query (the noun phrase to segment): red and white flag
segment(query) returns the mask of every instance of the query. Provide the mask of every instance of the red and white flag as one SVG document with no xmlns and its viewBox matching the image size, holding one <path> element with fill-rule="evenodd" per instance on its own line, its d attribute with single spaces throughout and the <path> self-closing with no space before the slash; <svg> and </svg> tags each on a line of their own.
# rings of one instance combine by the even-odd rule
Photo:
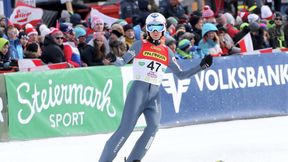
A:
<svg viewBox="0 0 288 162">
<path fill-rule="evenodd" d="M 238 43 L 242 53 L 251 52 L 253 52 L 254 51 L 253 44 L 252 40 L 251 35 L 250 33 L 247 33 Z"/>
<path fill-rule="evenodd" d="M 39 59 L 21 59 L 17 61 L 19 62 L 18 63 L 19 71 L 23 71 L 27 72 L 34 71 L 45 71 L 49 70 L 62 69 L 69 68 L 69 64 L 66 62 L 58 63 L 54 64 L 50 64 L 46 65 L 42 63 L 43 62 Z"/>
<path fill-rule="evenodd" d="M 22 28 L 28 23 L 33 24 L 31 25 L 35 26 L 41 21 L 43 14 L 43 9 L 39 8 L 35 8 L 24 3 L 17 3 L 17 7 L 14 10 L 10 17 L 10 20 L 16 27 L 21 28 Z"/>
</svg>

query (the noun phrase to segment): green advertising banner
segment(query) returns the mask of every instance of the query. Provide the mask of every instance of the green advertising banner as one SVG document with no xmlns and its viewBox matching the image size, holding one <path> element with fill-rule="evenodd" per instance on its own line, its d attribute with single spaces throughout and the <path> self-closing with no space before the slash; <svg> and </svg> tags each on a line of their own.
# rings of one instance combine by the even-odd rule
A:
<svg viewBox="0 0 288 162">
<path fill-rule="evenodd" d="M 9 133 L 10 139 L 28 139 L 50 137 L 72 135 L 77 135 L 110 132 L 114 130 L 118 127 L 122 113 L 124 97 L 123 92 L 125 92 L 127 87 L 123 91 L 123 82 L 120 68 L 112 66 L 100 66 L 98 67 L 72 69 L 45 71 L 47 72 L 15 73 L 9 74 L 5 76 L 7 89 L 9 118 Z"/>
<path fill-rule="evenodd" d="M 4 74 L 1 74 L 0 77 L 0 141 L 7 141 L 8 139 L 8 131 L 7 110 L 7 102 L 6 89 L 4 77 Z"/>
</svg>

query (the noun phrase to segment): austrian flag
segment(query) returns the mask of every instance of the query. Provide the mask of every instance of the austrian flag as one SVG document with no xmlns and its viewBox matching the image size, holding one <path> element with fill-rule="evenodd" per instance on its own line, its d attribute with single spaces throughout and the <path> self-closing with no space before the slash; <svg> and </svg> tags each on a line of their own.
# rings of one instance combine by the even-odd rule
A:
<svg viewBox="0 0 288 162">
<path fill-rule="evenodd" d="M 249 52 L 255 51 L 254 50 L 252 40 L 250 32 L 246 34 L 238 43 L 242 53 Z"/>
</svg>

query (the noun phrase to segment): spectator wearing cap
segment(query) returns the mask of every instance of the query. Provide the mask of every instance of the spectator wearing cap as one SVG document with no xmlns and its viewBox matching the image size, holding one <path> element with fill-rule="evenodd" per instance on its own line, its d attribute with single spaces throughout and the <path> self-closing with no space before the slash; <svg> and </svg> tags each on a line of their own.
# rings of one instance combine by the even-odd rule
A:
<svg viewBox="0 0 288 162">
<path fill-rule="evenodd" d="M 226 30 L 226 31 L 232 39 L 234 38 L 236 34 L 240 32 L 236 27 L 235 29 L 235 19 L 231 13 L 226 12 L 225 14 L 224 12 L 224 14 L 226 21 L 226 25 L 225 23 L 224 27 Z"/>
<path fill-rule="evenodd" d="M 261 8 L 261 16 L 262 20 L 272 20 L 273 16 L 273 14 L 269 6 L 265 5 L 264 4 Z"/>
<path fill-rule="evenodd" d="M 75 29 L 74 27 L 75 37 L 77 40 L 77 47 L 80 53 L 80 57 L 81 56 L 87 44 L 86 41 L 86 30 L 81 27 L 76 27 Z"/>
<path fill-rule="evenodd" d="M 192 48 L 190 40 L 186 39 L 182 39 L 184 40 L 179 41 L 178 46 L 177 50 L 176 48 L 177 54 L 181 57 L 179 58 L 186 59 L 192 59 L 191 46 Z"/>
<path fill-rule="evenodd" d="M 25 56 L 23 57 L 27 58 L 32 59 L 40 58 L 40 57 L 42 53 L 40 48 L 38 44 L 36 43 L 29 43 L 27 46 L 26 50 L 25 51 Z"/>
<path fill-rule="evenodd" d="M 125 42 L 127 46 L 127 50 L 130 48 L 135 41 L 135 33 L 133 29 L 132 25 L 128 24 L 124 26 L 123 25 L 124 32 Z"/>
<path fill-rule="evenodd" d="M 179 37 L 183 35 L 186 31 L 186 29 L 184 24 L 178 24 L 176 28 L 176 31 L 173 37 L 174 37 L 177 42 L 179 42 Z"/>
<path fill-rule="evenodd" d="M 251 35 L 251 37 L 253 45 L 254 50 L 263 49 L 264 47 L 264 34 L 263 30 L 257 22 L 251 22 L 250 24 L 249 22 L 249 27 Z"/>
<path fill-rule="evenodd" d="M 197 46 L 202 38 L 201 32 L 202 33 L 203 20 L 200 13 L 195 11 L 190 15 L 190 21 L 189 21 L 193 30 L 193 34 L 196 36 L 194 36 L 195 42 L 195 46 L 196 44 Z"/>
<path fill-rule="evenodd" d="M 106 49 L 104 43 L 105 38 L 103 32 L 95 32 L 93 35 L 92 42 L 93 40 L 93 44 L 88 44 L 84 50 L 82 56 L 81 54 L 81 58 L 85 64 L 86 63 L 89 66 L 109 65 L 110 63 L 109 59 L 106 59 Z"/>
<path fill-rule="evenodd" d="M 281 13 L 276 11 L 273 17 L 273 18 L 275 25 L 271 28 L 268 31 L 270 36 L 271 42 L 272 49 L 273 48 L 282 48 L 286 46 L 286 42 L 288 38 L 285 38 L 284 29 L 283 17 Z"/>
<path fill-rule="evenodd" d="M 203 58 L 207 55 L 218 56 L 222 54 L 222 50 L 219 43 L 219 37 L 217 36 L 217 32 L 218 30 L 216 26 L 214 24 L 210 23 L 206 23 L 203 25 L 202 32 L 202 39 L 199 43 L 199 47 L 201 50 L 202 51 L 196 54 L 198 55 L 195 55 L 195 58 Z"/>
<path fill-rule="evenodd" d="M 11 58 L 16 60 L 21 59 L 23 59 L 24 53 L 23 54 L 23 49 L 19 39 L 18 40 L 18 35 L 19 31 L 13 26 L 8 26 L 7 30 L 7 34 L 10 46 L 9 47 L 9 51 Z"/>
<path fill-rule="evenodd" d="M 173 36 L 176 32 L 176 28 L 178 24 L 178 20 L 174 17 L 171 17 L 167 18 L 167 26 L 166 24 L 168 34 L 171 36 Z"/>
<path fill-rule="evenodd" d="M 0 68 L 8 68 L 10 67 L 11 59 L 9 52 L 9 42 L 8 40 L 4 38 L 0 38 Z"/>
<path fill-rule="evenodd" d="M 25 27 L 25 31 L 27 35 L 29 38 L 28 42 L 31 43 L 39 43 L 38 34 L 37 30 L 30 24 L 27 24 Z"/>
<path fill-rule="evenodd" d="M 163 14 L 164 16 L 168 18 L 169 17 L 175 17 L 179 19 L 185 14 L 185 12 L 184 8 L 180 2 L 178 1 L 180 0 L 167 0 L 166 2 L 164 1 L 161 2 L 159 6 L 159 12 Z"/>
<path fill-rule="evenodd" d="M 111 44 L 114 44 L 112 43 L 117 41 L 121 42 L 121 53 L 124 52 L 128 51 L 127 50 L 127 47 L 125 41 L 124 33 L 124 29 L 123 29 L 122 25 L 118 24 L 113 24 L 111 27 L 111 31 L 109 39 L 109 46 L 111 50 Z"/>
<path fill-rule="evenodd" d="M 92 39 L 96 31 L 97 34 L 97 32 L 102 33 L 104 32 L 104 22 L 102 18 L 92 15 L 90 20 L 91 28 L 93 32 L 92 33 L 88 33 L 88 35 L 86 41 L 87 42 L 89 43 L 87 44 L 93 45 L 93 39 Z M 108 41 L 106 37 L 104 37 L 104 44 L 106 49 L 105 50 L 106 54 L 109 53 L 110 49 L 109 50 L 109 45 Z"/>
<path fill-rule="evenodd" d="M 51 33 L 46 36 L 44 40 L 44 45 L 43 52 L 41 56 L 41 60 L 45 63 L 47 64 L 50 63 L 57 63 L 66 62 L 64 55 L 63 48 L 63 41 L 64 37 L 63 32 L 56 28 L 52 28 L 54 29 L 51 29 Z"/>
<path fill-rule="evenodd" d="M 171 36 L 166 36 L 165 39 L 165 45 L 167 46 L 174 52 L 175 56 L 179 56 L 178 55 L 176 52 L 177 44 L 175 43 L 177 43 L 175 39 Z M 177 59 L 180 57 L 176 57 Z"/>
<path fill-rule="evenodd" d="M 75 37 L 73 28 L 67 24 L 63 23 L 61 23 L 60 26 L 60 32 L 61 30 L 64 36 L 63 45 L 63 50 L 65 58 L 65 59 L 68 63 L 74 67 L 79 67 L 81 66 L 81 62 L 80 53 L 77 47 L 77 42 Z"/>
<path fill-rule="evenodd" d="M 81 25 L 82 23 L 82 19 L 80 14 L 76 13 L 75 13 L 71 15 L 70 18 L 70 22 L 73 26 L 74 27 L 78 25 Z"/>
<path fill-rule="evenodd" d="M 211 10 L 210 6 L 206 5 L 205 5 L 202 11 L 202 15 L 204 23 L 209 23 L 216 24 L 216 21 L 215 16 L 213 10 Z"/>
<path fill-rule="evenodd" d="M 47 26 L 46 24 L 41 24 L 39 27 L 40 36 L 38 37 L 40 37 L 39 40 L 39 44 L 41 49 L 43 50 L 45 36 L 49 34 L 50 34 L 51 31 L 50 30 Z"/>
<path fill-rule="evenodd" d="M 68 41 L 69 42 L 76 42 L 73 28 L 71 25 L 64 23 L 60 23 L 60 28 L 59 26 L 60 31 L 62 31 L 64 35 L 64 42 Z"/>
<path fill-rule="evenodd" d="M 23 49 L 25 52 L 26 46 L 27 48 L 28 40 L 29 38 L 25 32 L 21 31 L 18 35 L 18 39 L 19 39 Z"/>
<path fill-rule="evenodd" d="M 61 14 L 59 21 L 61 23 L 70 22 L 70 16 L 71 16 L 69 12 L 67 10 L 63 10 L 62 9 Z"/>
</svg>

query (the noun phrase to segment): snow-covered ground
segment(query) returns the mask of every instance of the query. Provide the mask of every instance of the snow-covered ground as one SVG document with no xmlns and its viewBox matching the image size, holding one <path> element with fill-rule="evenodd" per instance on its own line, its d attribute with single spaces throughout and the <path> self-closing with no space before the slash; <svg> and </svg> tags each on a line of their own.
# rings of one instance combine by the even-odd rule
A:
<svg viewBox="0 0 288 162">
<path fill-rule="evenodd" d="M 278 117 L 247 120 L 243 120 L 205 124 L 188 126 L 176 128 L 162 129 L 159 131 L 150 149 L 142 161 L 145 162 L 215 162 L 219 160 L 226 162 L 288 162 L 288 116 Z M 0 162 L 97 162 L 105 142 L 109 138 L 111 134 L 96 135 L 58 138 L 43 139 L 27 141 L 16 141 L 0 143 Z M 123 162 L 124 156 L 127 156 L 137 138 L 141 132 L 134 132 L 130 137 L 116 158 L 114 162 Z"/>
</svg>

